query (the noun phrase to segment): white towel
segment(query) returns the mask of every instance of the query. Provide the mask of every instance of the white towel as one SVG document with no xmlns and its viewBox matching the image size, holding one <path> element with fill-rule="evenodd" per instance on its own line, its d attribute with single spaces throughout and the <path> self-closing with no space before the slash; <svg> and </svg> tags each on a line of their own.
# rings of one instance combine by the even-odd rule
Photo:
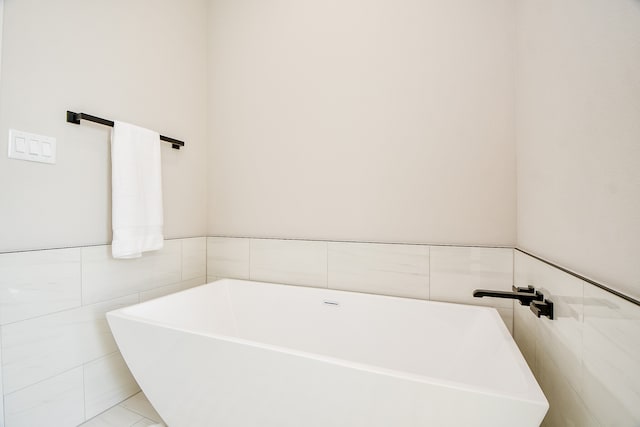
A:
<svg viewBox="0 0 640 427">
<path fill-rule="evenodd" d="M 112 254 L 114 258 L 133 258 L 140 257 L 142 252 L 161 249 L 163 245 L 163 219 L 160 142 L 158 133 L 138 126 L 116 121 L 113 129 L 111 150 L 112 172 L 112 227 L 113 231 Z"/>
</svg>

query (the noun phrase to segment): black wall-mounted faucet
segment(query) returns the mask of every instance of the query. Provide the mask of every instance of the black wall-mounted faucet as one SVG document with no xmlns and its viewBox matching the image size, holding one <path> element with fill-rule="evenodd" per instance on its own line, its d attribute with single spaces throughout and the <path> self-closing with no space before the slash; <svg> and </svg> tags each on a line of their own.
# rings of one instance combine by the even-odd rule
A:
<svg viewBox="0 0 640 427">
<path fill-rule="evenodd" d="M 545 299 L 543 294 L 537 291 L 531 286 L 525 288 L 512 286 L 513 292 L 506 291 L 488 290 L 482 289 L 474 290 L 473 295 L 475 297 L 492 297 L 514 299 L 518 299 L 521 305 L 528 305 L 533 313 L 539 318 L 543 315 L 553 320 L 554 316 L 553 302 Z"/>
<path fill-rule="evenodd" d="M 523 288 L 519 288 L 513 287 L 513 292 L 506 291 L 488 290 L 482 289 L 474 290 L 473 296 L 478 298 L 485 297 L 491 297 L 513 299 L 518 299 L 521 305 L 530 305 L 534 301 L 543 301 L 544 296 L 538 292 L 533 287 Z"/>
</svg>

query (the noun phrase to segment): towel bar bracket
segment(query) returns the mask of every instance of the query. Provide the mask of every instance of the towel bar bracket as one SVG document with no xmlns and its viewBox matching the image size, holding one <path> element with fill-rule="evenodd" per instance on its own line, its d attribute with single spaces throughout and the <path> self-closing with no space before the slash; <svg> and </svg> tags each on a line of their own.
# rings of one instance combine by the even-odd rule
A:
<svg viewBox="0 0 640 427">
<path fill-rule="evenodd" d="M 67 111 L 66 116 L 66 121 L 70 123 L 78 124 L 79 125 L 81 123 L 77 113 L 71 112 L 72 111 Z"/>
</svg>

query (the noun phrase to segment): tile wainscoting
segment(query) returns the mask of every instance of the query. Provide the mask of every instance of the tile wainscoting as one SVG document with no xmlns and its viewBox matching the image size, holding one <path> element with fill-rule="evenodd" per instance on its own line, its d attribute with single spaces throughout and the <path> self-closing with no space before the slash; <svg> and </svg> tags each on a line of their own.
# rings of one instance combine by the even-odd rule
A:
<svg viewBox="0 0 640 427">
<path fill-rule="evenodd" d="M 511 332 L 514 305 L 511 300 L 472 297 L 473 288 L 486 288 L 510 291 L 513 281 L 513 250 L 509 248 L 443 246 L 290 240 L 223 237 L 207 237 L 207 270 L 208 282 L 220 278 L 231 278 L 319 287 L 342 290 L 469 304 L 489 305 L 497 309 Z"/>
<path fill-rule="evenodd" d="M 149 253 L 138 259 L 116 261 L 111 258 L 111 249 L 108 245 L 0 254 L 0 301 L 1 373 L 4 413 L 0 420 L 7 427 L 76 426 L 139 392 L 139 388 L 126 366 L 112 337 L 104 315 L 108 311 L 190 287 L 206 283 L 206 237 L 167 240 L 162 250 Z"/>
<path fill-rule="evenodd" d="M 543 423 L 543 427 L 560 427 L 573 426 L 588 427 L 597 426 L 638 427 L 640 423 L 640 307 L 563 271 L 516 250 L 515 255 L 515 283 L 519 286 L 531 285 L 539 289 L 554 303 L 555 320 L 536 319 L 527 308 L 515 304 L 514 337 L 550 403 L 550 409 Z"/>
<path fill-rule="evenodd" d="M 139 392 L 111 336 L 104 312 L 221 278 L 233 278 L 327 288 L 495 307 L 512 333 L 552 405 L 543 426 L 640 426 L 640 319 L 639 307 L 511 248 L 442 246 L 216 237 L 167 240 L 164 249 L 135 260 L 116 261 L 110 258 L 110 246 L 99 246 L 0 254 L 0 393 L 4 398 L 4 418 L 0 416 L 0 427 L 40 426 L 65 427 L 77 426 Z M 509 300 L 471 297 L 474 288 L 510 290 L 515 278 L 516 285 L 538 287 L 555 303 L 556 320 L 536 319 L 529 309 Z M 124 409 L 117 407 L 105 415 L 106 419 Z M 92 423 L 100 426 L 103 418 Z"/>
</svg>

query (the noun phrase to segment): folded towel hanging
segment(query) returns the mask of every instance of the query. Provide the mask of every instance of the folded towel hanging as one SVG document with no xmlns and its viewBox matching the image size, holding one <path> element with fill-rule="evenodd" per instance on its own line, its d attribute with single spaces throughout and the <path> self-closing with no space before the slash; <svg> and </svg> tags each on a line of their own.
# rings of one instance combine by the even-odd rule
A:
<svg viewBox="0 0 640 427">
<path fill-rule="evenodd" d="M 112 164 L 112 228 L 113 232 L 112 251 L 113 258 L 133 258 L 140 257 L 142 252 L 161 249 L 163 245 L 163 215 L 162 200 L 161 155 L 159 140 L 159 133 L 123 122 L 115 121 L 112 136 L 111 158 Z"/>
</svg>

